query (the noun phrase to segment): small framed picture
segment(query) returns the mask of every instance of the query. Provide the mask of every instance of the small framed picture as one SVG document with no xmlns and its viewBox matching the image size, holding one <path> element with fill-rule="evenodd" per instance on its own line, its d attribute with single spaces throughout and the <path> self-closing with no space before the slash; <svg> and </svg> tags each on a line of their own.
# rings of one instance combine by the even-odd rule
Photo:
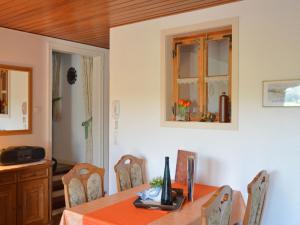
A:
<svg viewBox="0 0 300 225">
<path fill-rule="evenodd" d="M 264 81 L 263 84 L 263 106 L 268 107 L 295 107 L 300 106 L 300 79 L 298 80 L 291 80 L 269 81 Z"/>
</svg>

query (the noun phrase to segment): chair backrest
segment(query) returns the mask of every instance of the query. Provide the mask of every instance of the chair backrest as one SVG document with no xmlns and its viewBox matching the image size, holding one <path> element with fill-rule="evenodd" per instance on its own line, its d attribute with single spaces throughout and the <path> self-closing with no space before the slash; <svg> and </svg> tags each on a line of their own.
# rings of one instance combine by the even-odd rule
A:
<svg viewBox="0 0 300 225">
<path fill-rule="evenodd" d="M 248 197 L 246 210 L 244 218 L 243 225 L 258 225 L 260 224 L 263 210 L 266 194 L 269 182 L 269 176 L 267 172 L 268 171 L 262 170 L 264 171 L 260 171 L 248 186 Z"/>
<path fill-rule="evenodd" d="M 105 171 L 103 168 L 99 168 L 90 164 L 86 163 L 79 163 L 74 166 L 69 172 L 62 177 L 62 179 L 64 186 L 65 200 L 67 208 L 73 207 L 88 201 L 91 201 L 104 196 L 104 175 Z"/>
<path fill-rule="evenodd" d="M 217 190 L 214 194 L 202 207 L 201 221 L 201 225 L 229 225 L 232 206 L 232 198 L 233 192 L 231 188 L 231 187 L 227 186 L 223 186 Z"/>
<path fill-rule="evenodd" d="M 125 155 L 121 157 L 121 158 L 114 167 L 115 173 L 116 173 L 117 185 L 118 191 L 123 191 L 139 185 L 144 184 L 148 181 L 146 181 L 145 172 L 145 160 L 143 159 L 138 158 L 131 155 Z"/>
<path fill-rule="evenodd" d="M 196 160 L 196 153 L 194 152 L 186 151 L 182 150 L 178 150 L 177 157 L 176 171 L 175 178 L 175 182 L 185 184 L 187 183 L 187 161 L 188 157 L 194 157 Z"/>
</svg>

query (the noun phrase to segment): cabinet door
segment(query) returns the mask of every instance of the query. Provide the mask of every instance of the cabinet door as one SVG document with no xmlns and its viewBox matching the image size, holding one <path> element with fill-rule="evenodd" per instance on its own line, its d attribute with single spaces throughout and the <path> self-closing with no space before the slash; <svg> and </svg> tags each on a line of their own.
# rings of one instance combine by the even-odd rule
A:
<svg viewBox="0 0 300 225">
<path fill-rule="evenodd" d="M 18 213 L 18 225 L 38 225 L 47 224 L 48 220 L 49 205 L 48 202 L 49 201 L 48 197 L 49 195 L 48 180 L 47 178 L 41 179 L 30 181 L 24 182 L 19 184 L 18 197 L 19 210 Z"/>
<path fill-rule="evenodd" d="M 9 185 L 1 185 L 0 188 L 0 225 L 15 225 L 16 223 L 16 184 L 11 184 Z"/>
</svg>

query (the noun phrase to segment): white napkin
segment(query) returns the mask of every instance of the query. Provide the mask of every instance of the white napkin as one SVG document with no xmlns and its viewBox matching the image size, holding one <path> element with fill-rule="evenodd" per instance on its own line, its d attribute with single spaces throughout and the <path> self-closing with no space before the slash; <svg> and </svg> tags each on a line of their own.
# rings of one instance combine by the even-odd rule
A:
<svg viewBox="0 0 300 225">
<path fill-rule="evenodd" d="M 150 201 L 160 202 L 161 200 L 161 195 L 162 191 L 161 187 L 152 187 L 154 188 L 150 188 L 142 192 L 138 192 L 137 194 L 143 201 L 152 200 Z"/>
</svg>

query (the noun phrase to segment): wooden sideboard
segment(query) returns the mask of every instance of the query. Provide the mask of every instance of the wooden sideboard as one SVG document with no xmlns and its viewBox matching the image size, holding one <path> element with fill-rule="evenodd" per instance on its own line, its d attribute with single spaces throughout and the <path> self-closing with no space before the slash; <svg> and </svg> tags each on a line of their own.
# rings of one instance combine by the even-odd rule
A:
<svg viewBox="0 0 300 225">
<path fill-rule="evenodd" d="M 0 225 L 44 225 L 49 224 L 51 220 L 50 214 L 51 206 L 50 208 L 51 196 L 51 162 L 47 160 L 44 160 L 39 162 L 27 164 L 10 166 L 0 166 Z"/>
</svg>

